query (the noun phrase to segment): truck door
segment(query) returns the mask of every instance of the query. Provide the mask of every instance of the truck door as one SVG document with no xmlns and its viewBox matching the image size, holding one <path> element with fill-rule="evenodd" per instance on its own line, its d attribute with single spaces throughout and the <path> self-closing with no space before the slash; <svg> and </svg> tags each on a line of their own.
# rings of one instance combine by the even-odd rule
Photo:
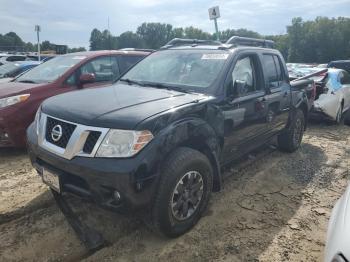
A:
<svg viewBox="0 0 350 262">
<path fill-rule="evenodd" d="M 264 105 L 265 89 L 262 73 L 261 64 L 257 54 L 243 54 L 239 56 L 231 70 L 228 78 L 226 82 L 226 100 L 221 106 L 224 116 L 224 122 L 225 140 L 222 159 L 225 163 L 251 150 L 252 147 L 256 147 L 256 140 L 263 141 L 263 134 L 267 132 L 267 121 L 266 123 L 267 112 Z"/>
<path fill-rule="evenodd" d="M 275 54 L 263 54 L 262 58 L 265 80 L 266 89 L 268 92 L 265 98 L 265 104 L 267 108 L 267 115 L 268 127 L 271 133 L 275 133 L 281 130 L 285 127 L 288 122 L 289 112 L 291 101 L 291 90 L 287 75 L 280 57 Z"/>
</svg>

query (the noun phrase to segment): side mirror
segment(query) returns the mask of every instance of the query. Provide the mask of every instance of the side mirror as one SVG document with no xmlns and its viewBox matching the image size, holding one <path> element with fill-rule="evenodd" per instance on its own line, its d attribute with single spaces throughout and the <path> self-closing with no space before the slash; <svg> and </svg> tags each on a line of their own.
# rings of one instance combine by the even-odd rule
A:
<svg viewBox="0 0 350 262">
<path fill-rule="evenodd" d="M 235 97 L 246 94 L 248 92 L 248 88 L 247 88 L 248 86 L 246 81 L 242 80 L 235 80 L 234 87 L 233 86 L 234 95 Z"/>
<path fill-rule="evenodd" d="M 96 80 L 95 75 L 92 73 L 88 73 L 80 75 L 79 80 L 79 87 L 82 88 L 84 84 L 94 83 Z"/>
</svg>

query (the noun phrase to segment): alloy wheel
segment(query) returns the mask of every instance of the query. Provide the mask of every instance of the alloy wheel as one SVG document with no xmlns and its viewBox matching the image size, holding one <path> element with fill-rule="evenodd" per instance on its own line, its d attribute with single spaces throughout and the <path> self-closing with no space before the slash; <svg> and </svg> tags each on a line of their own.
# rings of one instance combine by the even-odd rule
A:
<svg viewBox="0 0 350 262">
<path fill-rule="evenodd" d="M 198 208 L 203 196 L 203 187 L 204 185 L 202 176 L 199 172 L 195 171 L 189 171 L 181 178 L 175 187 L 172 196 L 171 203 L 171 207 L 172 213 L 175 218 L 179 220 L 185 220 L 191 217 L 195 212 Z"/>
</svg>

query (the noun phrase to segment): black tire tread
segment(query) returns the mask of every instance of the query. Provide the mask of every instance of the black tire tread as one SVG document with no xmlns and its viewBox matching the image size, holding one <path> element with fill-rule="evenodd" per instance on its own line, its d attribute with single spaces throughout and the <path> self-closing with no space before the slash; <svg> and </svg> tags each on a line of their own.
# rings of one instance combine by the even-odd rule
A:
<svg viewBox="0 0 350 262">
<path fill-rule="evenodd" d="M 170 177 L 185 163 L 190 161 L 199 160 L 207 163 L 207 164 L 210 169 L 210 173 L 213 174 L 212 169 L 210 162 L 206 156 L 198 151 L 190 148 L 184 147 L 179 147 L 172 152 L 163 164 L 161 170 L 162 174 L 159 183 L 155 198 L 154 198 L 151 215 L 151 226 L 153 231 L 158 234 L 169 237 L 177 237 L 179 234 L 174 234 L 170 232 L 165 232 L 161 227 L 159 219 L 159 211 L 163 195 L 167 192 L 163 191 L 168 188 Z M 206 209 L 212 188 L 213 178 L 211 177 L 208 181 L 208 190 L 207 190 L 209 194 L 200 211 L 201 213 Z M 194 221 L 193 226 L 199 220 L 200 216 Z"/>
<path fill-rule="evenodd" d="M 298 148 L 299 147 L 295 147 L 293 141 L 293 131 L 296 120 L 299 117 L 303 119 L 303 127 L 305 127 L 305 119 L 304 114 L 301 109 L 297 109 L 294 113 L 292 117 L 292 120 L 291 125 L 278 136 L 278 146 L 281 151 L 283 151 L 291 153 L 297 150 Z"/>
</svg>

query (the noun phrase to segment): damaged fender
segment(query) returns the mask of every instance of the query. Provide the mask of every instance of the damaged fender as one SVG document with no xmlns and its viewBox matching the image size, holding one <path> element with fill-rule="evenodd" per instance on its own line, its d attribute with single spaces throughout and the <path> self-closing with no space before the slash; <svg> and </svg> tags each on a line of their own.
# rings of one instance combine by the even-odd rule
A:
<svg viewBox="0 0 350 262">
<path fill-rule="evenodd" d="M 331 94 L 333 93 L 328 93 L 326 94 L 321 94 L 318 99 L 314 102 L 314 110 L 325 114 L 330 117 L 334 120 L 337 118 L 337 114 L 340 106 L 341 105 L 342 97 L 340 97 L 338 93 Z"/>
</svg>

